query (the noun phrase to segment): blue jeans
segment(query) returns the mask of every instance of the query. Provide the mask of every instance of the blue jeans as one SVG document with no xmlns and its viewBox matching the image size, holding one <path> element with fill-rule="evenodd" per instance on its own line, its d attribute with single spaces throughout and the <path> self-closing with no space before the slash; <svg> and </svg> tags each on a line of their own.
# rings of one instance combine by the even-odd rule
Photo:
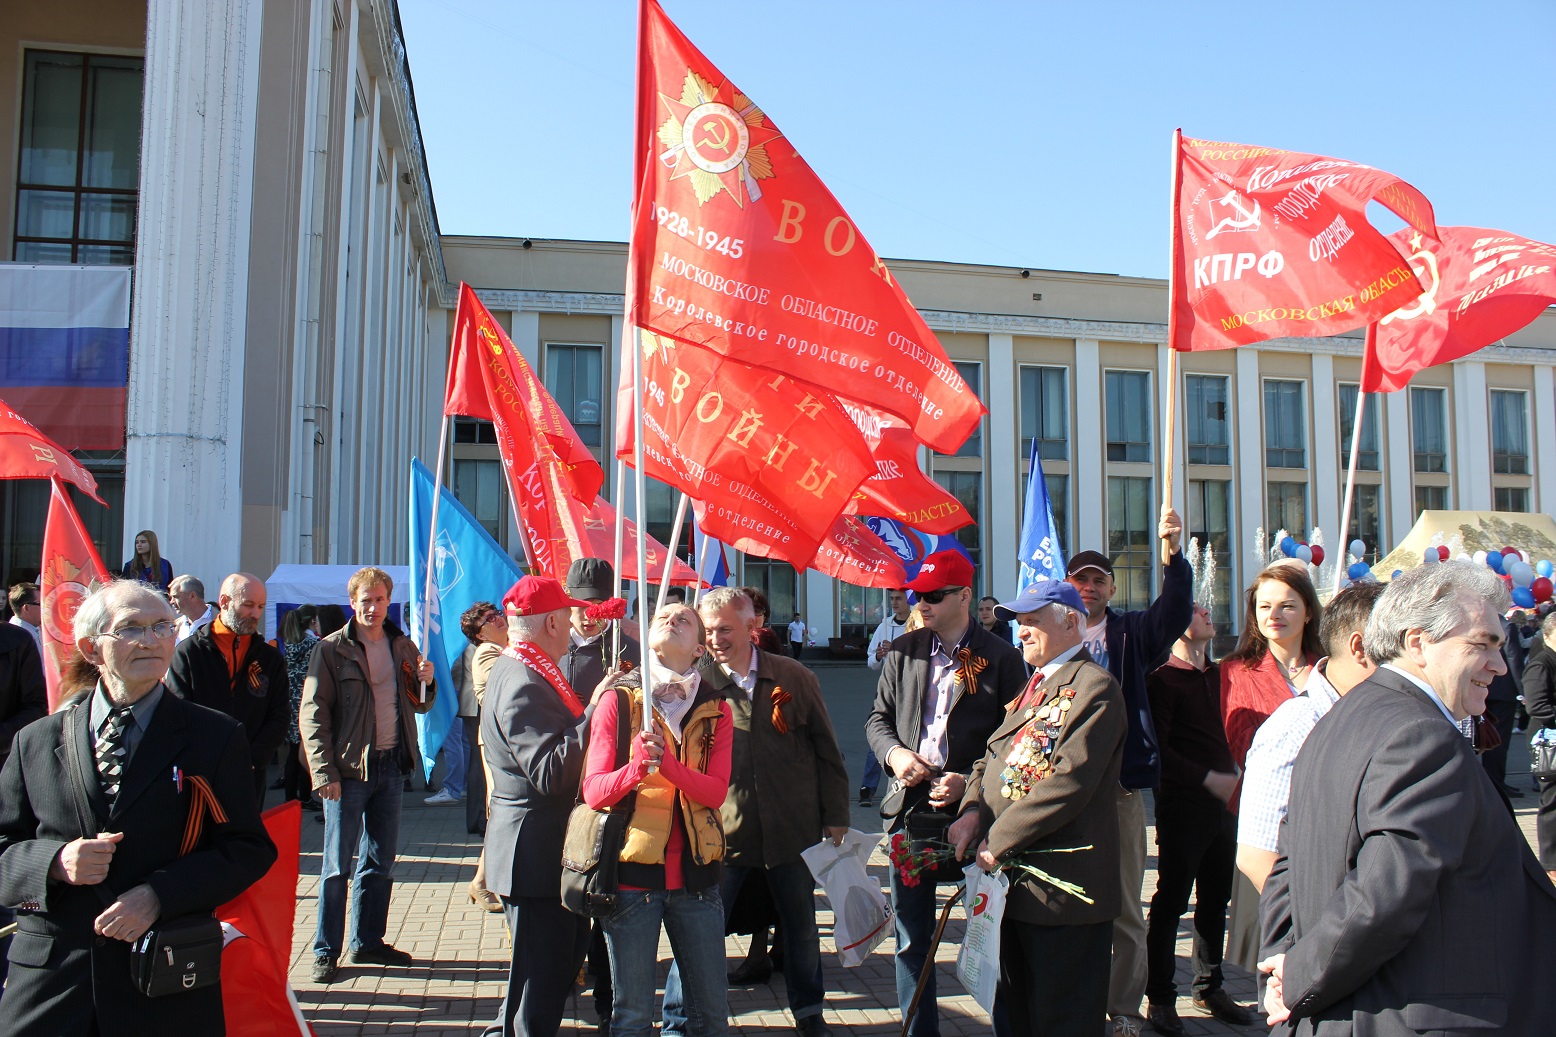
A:
<svg viewBox="0 0 1556 1037">
<path fill-rule="evenodd" d="M 824 988 L 820 959 L 819 936 L 815 920 L 814 878 L 802 859 L 765 869 L 781 931 L 785 961 L 785 984 L 790 1011 L 796 1020 L 822 1014 Z M 672 965 L 666 985 L 662 1035 L 686 1034 L 686 1021 L 678 967 Z M 725 866 L 720 885 L 720 891 L 726 917 L 747 874 L 757 869 Z"/>
<path fill-rule="evenodd" d="M 442 784 L 445 790 L 456 797 L 464 794 L 466 787 L 467 763 L 464 742 L 464 726 L 462 720 L 456 716 L 449 730 L 442 747 L 446 770 Z"/>
<path fill-rule="evenodd" d="M 657 982 L 657 952 L 661 923 L 669 937 L 679 977 L 683 979 L 681 1007 L 685 1015 L 685 1033 L 692 1037 L 723 1037 L 728 1031 L 727 983 L 723 948 L 724 912 L 717 886 L 701 891 L 621 890 L 616 910 L 602 924 L 610 956 L 614 994 L 610 1018 L 613 1037 L 653 1037 L 653 1008 Z"/>
<path fill-rule="evenodd" d="M 867 751 L 861 783 L 861 788 L 870 790 L 872 797 L 877 790 L 883 775 L 883 770 L 881 765 L 872 749 Z"/>
<path fill-rule="evenodd" d="M 384 944 L 399 829 L 404 777 L 395 762 L 394 751 L 369 753 L 368 780 L 342 779 L 340 799 L 324 801 L 324 835 L 314 955 L 338 960 L 344 947 L 346 876 L 357 856 L 352 886 L 352 950 Z"/>
</svg>

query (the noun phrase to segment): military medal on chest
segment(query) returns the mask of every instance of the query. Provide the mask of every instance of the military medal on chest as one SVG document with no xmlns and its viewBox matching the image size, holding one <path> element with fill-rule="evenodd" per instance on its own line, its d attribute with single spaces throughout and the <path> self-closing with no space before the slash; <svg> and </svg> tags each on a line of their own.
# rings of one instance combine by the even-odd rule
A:
<svg viewBox="0 0 1556 1037">
<path fill-rule="evenodd" d="M 1067 688 L 1052 700 L 1028 708 L 1025 715 L 1027 721 L 1015 739 L 1001 774 L 1000 796 L 1015 802 L 1027 795 L 1035 784 L 1051 773 L 1050 755 L 1064 723 L 1073 707 L 1074 690 Z"/>
</svg>

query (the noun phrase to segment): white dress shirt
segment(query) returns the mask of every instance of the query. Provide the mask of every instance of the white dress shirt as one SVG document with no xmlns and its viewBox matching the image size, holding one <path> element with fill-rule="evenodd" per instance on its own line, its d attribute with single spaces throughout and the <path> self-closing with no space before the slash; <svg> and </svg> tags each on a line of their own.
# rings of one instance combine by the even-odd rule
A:
<svg viewBox="0 0 1556 1037">
<path fill-rule="evenodd" d="M 1280 823 L 1288 811 L 1292 771 L 1297 755 L 1318 721 L 1330 710 L 1340 697 L 1324 674 L 1326 659 L 1315 663 L 1303 692 L 1278 707 L 1257 730 L 1246 757 L 1239 802 L 1237 843 L 1276 853 Z"/>
</svg>

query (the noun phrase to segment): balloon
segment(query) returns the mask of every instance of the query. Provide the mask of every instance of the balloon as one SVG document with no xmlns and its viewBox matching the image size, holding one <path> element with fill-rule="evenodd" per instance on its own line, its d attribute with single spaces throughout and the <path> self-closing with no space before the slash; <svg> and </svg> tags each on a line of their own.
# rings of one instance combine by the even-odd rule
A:
<svg viewBox="0 0 1556 1037">
<path fill-rule="evenodd" d="M 1536 603 L 1535 598 L 1528 587 L 1522 586 L 1514 587 L 1512 594 L 1512 599 L 1516 605 L 1526 608 L 1530 608 L 1534 607 Z"/>
<path fill-rule="evenodd" d="M 1472 556 L 1473 564 L 1480 565 L 1488 564 L 1488 557 L 1487 552 L 1478 549 Z"/>
<path fill-rule="evenodd" d="M 1470 555 L 1465 552 L 1460 552 L 1453 560 L 1466 563 L 1470 562 Z M 1444 548 L 1445 552 L 1448 549 Z"/>
<path fill-rule="evenodd" d="M 1436 548 L 1429 548 L 1424 551 L 1423 560 L 1423 564 L 1436 564 L 1441 560 L 1440 556 Z"/>
<path fill-rule="evenodd" d="M 1526 588 L 1531 585 L 1535 577 L 1534 570 L 1524 561 L 1512 561 L 1507 567 L 1515 585 Z"/>
<path fill-rule="evenodd" d="M 1515 547 L 1511 546 L 1505 546 L 1501 549 L 1501 553 L 1505 556 L 1508 555 L 1519 556 L 1520 554 L 1519 550 Z"/>
<path fill-rule="evenodd" d="M 1391 579 L 1399 577 L 1402 573 L 1402 570 L 1397 569 L 1392 572 Z"/>
<path fill-rule="evenodd" d="M 1485 556 L 1485 564 L 1489 566 L 1494 572 L 1501 573 L 1507 571 L 1507 565 L 1517 563 L 1504 563 L 1504 556 L 1496 552 L 1491 552 Z"/>
<path fill-rule="evenodd" d="M 1319 545 L 1310 545 L 1311 560 L 1311 564 L 1318 566 L 1322 566 L 1325 556 L 1324 549 Z"/>
<path fill-rule="evenodd" d="M 1539 575 L 1549 578 L 1556 575 L 1556 568 L 1550 560 L 1540 560 L 1535 567 Z"/>
<path fill-rule="evenodd" d="M 1354 539 L 1349 546 L 1350 553 L 1358 558 L 1364 557 L 1366 551 L 1366 547 L 1364 543 L 1361 539 Z"/>
<path fill-rule="evenodd" d="M 1356 581 L 1363 579 L 1371 571 L 1365 562 L 1354 562 L 1347 568 L 1347 574 L 1351 580 Z"/>
<path fill-rule="evenodd" d="M 1554 589 L 1552 580 L 1545 576 L 1539 576 L 1530 584 L 1530 590 L 1537 602 L 1543 602 L 1550 599 Z"/>
<path fill-rule="evenodd" d="M 1294 538 L 1288 535 L 1281 540 L 1278 547 L 1284 556 L 1293 558 L 1297 544 Z"/>
<path fill-rule="evenodd" d="M 1295 551 L 1295 557 L 1306 564 L 1313 564 L 1313 556 L 1312 549 L 1309 545 L 1299 544 Z"/>
<path fill-rule="evenodd" d="M 1444 545 L 1440 545 L 1437 549 L 1440 561 L 1447 561 L 1450 557 L 1450 550 L 1448 546 Z"/>
</svg>

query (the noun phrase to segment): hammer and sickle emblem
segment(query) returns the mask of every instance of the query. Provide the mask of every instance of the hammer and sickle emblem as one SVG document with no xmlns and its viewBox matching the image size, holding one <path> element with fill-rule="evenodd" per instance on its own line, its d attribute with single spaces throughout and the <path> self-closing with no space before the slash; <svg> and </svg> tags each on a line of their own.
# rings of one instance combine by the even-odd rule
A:
<svg viewBox="0 0 1556 1037">
<path fill-rule="evenodd" d="M 702 128 L 708 135 L 697 143 L 697 147 L 701 148 L 709 145 L 728 154 L 729 148 L 729 127 L 716 120 L 711 119 L 704 123 Z"/>
<path fill-rule="evenodd" d="M 487 327 L 483 325 L 476 330 L 477 337 L 494 355 L 499 356 L 503 353 L 500 340 L 496 334 Z"/>
<path fill-rule="evenodd" d="M 1214 203 L 1229 207 L 1235 211 L 1235 216 L 1230 215 L 1222 217 L 1205 236 L 1207 240 L 1226 230 L 1243 230 L 1248 229 L 1259 230 L 1261 221 L 1261 211 L 1258 201 L 1253 201 L 1251 210 L 1244 205 L 1241 197 L 1234 189 L 1222 198 L 1213 200 Z"/>
<path fill-rule="evenodd" d="M 1379 325 L 1387 325 L 1396 320 L 1404 321 L 1423 316 L 1431 316 L 1435 311 L 1437 303 L 1436 296 L 1441 285 L 1436 257 L 1430 250 L 1420 249 L 1409 258 L 1409 263 L 1418 280 L 1427 286 L 1412 304 L 1398 309 L 1380 319 Z"/>
</svg>

